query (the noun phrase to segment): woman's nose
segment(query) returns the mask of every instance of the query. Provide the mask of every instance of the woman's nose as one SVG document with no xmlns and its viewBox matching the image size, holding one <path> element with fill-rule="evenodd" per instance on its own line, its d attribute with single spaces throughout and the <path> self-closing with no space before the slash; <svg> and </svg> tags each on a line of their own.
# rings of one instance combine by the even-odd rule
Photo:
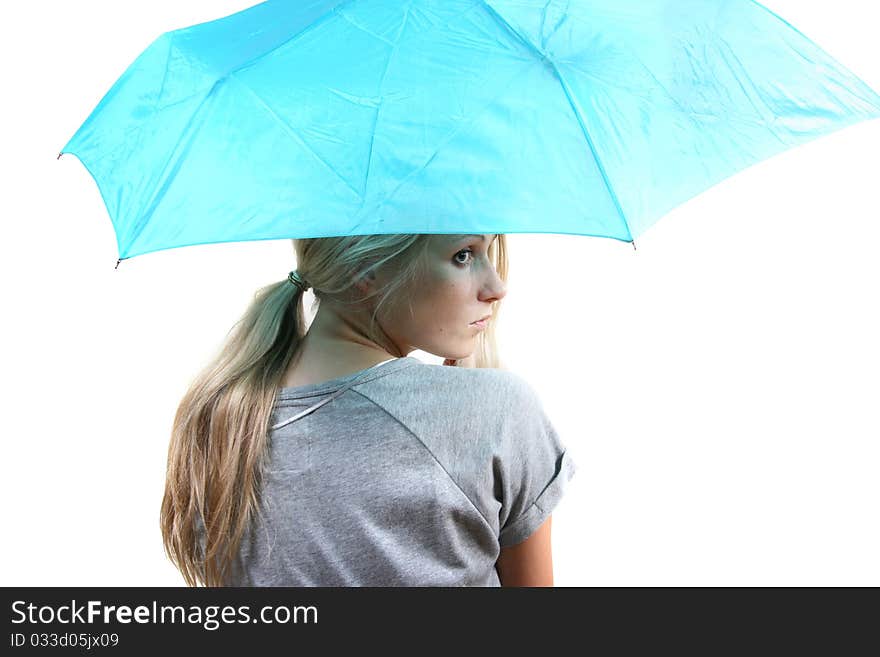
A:
<svg viewBox="0 0 880 657">
<path fill-rule="evenodd" d="M 489 282 L 487 289 L 487 293 L 490 298 L 501 299 L 506 295 L 507 289 L 506 285 L 495 270 L 493 268 L 491 275 L 491 279 Z"/>
</svg>

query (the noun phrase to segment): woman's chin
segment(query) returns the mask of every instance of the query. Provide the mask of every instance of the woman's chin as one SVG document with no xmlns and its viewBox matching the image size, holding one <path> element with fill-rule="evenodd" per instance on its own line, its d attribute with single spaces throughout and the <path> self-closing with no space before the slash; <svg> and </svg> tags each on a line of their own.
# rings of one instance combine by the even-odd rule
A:
<svg viewBox="0 0 880 657">
<path fill-rule="evenodd" d="M 446 355 L 443 365 L 461 366 L 470 367 L 474 366 L 474 352 L 472 349 L 471 351 L 464 353 L 450 355 Z"/>
</svg>

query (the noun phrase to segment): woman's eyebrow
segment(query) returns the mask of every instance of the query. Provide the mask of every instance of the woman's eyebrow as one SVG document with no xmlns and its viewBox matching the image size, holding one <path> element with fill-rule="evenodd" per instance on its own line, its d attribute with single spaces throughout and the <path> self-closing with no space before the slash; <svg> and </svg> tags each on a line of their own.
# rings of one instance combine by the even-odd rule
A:
<svg viewBox="0 0 880 657">
<path fill-rule="evenodd" d="M 485 235 L 475 234 L 469 235 L 457 235 L 453 236 L 453 241 L 457 242 L 464 239 L 477 238 L 484 242 L 485 242 Z M 493 239 L 498 236 L 497 235 L 492 237 Z"/>
</svg>

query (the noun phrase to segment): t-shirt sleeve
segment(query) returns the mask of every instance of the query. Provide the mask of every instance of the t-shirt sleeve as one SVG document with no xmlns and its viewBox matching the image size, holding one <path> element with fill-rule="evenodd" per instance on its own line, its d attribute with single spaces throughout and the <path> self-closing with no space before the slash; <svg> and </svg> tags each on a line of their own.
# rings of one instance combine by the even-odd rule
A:
<svg viewBox="0 0 880 657">
<path fill-rule="evenodd" d="M 515 390 L 502 440 L 501 456 L 496 466 L 496 495 L 501 503 L 499 541 L 500 547 L 506 547 L 522 542 L 544 523 L 558 503 L 576 470 L 575 464 L 546 413 L 536 392 L 522 379 L 514 376 Z"/>
</svg>

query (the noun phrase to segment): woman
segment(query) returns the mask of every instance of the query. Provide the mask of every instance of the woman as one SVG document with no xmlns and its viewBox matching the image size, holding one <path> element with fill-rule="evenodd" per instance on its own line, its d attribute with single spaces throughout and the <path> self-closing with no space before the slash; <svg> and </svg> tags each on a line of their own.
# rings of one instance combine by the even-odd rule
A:
<svg viewBox="0 0 880 657">
<path fill-rule="evenodd" d="M 160 521 L 166 553 L 191 586 L 553 586 L 549 516 L 575 469 L 533 390 L 520 377 L 501 368 L 493 332 L 508 280 L 505 235 L 413 235 L 351 236 L 293 240 L 298 267 L 286 280 L 261 290 L 217 358 L 196 378 L 181 402 L 174 420 Z M 306 333 L 301 297 L 313 288 L 318 311 Z M 445 368 L 406 355 L 416 348 L 445 358 Z"/>
</svg>

